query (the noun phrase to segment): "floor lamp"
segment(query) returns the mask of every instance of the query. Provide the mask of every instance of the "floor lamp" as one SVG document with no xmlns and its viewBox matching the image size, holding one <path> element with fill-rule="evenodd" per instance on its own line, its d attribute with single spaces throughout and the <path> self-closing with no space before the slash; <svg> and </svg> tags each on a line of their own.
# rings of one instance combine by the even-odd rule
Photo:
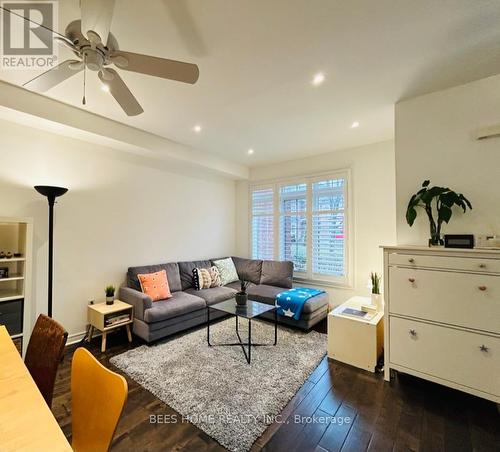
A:
<svg viewBox="0 0 500 452">
<path fill-rule="evenodd" d="M 65 194 L 68 190 L 67 188 L 48 186 L 34 186 L 35 190 L 42 195 L 47 197 L 49 208 L 49 236 L 48 259 L 48 316 L 52 318 L 52 296 L 53 274 L 53 225 L 54 209 L 55 199 Z"/>
</svg>

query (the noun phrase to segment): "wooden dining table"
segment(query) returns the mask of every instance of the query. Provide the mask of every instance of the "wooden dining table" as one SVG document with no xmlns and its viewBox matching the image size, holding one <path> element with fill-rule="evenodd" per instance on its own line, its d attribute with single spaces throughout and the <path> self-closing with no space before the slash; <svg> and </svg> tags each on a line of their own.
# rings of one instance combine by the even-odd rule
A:
<svg viewBox="0 0 500 452">
<path fill-rule="evenodd" d="M 0 452 L 7 452 L 15 451 L 52 452 L 72 451 L 71 447 L 31 376 L 8 333 L 4 326 L 0 326 Z"/>
</svg>

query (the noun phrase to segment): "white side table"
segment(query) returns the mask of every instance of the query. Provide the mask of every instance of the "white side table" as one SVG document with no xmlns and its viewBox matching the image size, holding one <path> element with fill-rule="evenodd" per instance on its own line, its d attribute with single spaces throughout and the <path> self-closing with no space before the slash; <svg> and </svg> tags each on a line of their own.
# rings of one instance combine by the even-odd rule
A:
<svg viewBox="0 0 500 452">
<path fill-rule="evenodd" d="M 370 320 L 343 315 L 342 312 L 345 308 L 350 308 L 361 310 L 361 305 L 366 304 L 370 304 L 370 298 L 357 296 L 350 299 L 330 312 L 328 316 L 328 358 L 340 361 L 371 372 L 375 372 L 375 368 L 379 357 L 382 353 L 384 336 L 383 331 L 383 312 L 379 312 Z"/>
</svg>

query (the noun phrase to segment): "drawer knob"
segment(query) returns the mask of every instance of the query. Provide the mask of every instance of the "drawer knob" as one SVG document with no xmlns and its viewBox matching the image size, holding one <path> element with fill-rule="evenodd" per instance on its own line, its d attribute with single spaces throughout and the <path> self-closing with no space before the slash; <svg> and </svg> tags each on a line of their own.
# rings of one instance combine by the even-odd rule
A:
<svg viewBox="0 0 500 452">
<path fill-rule="evenodd" d="M 480 286 L 478 287 L 480 291 L 486 291 L 487 287 L 485 286 Z"/>
<path fill-rule="evenodd" d="M 411 330 L 410 328 L 409 333 L 411 337 L 416 337 L 417 335 L 417 334 L 416 330 L 412 329 Z"/>
<path fill-rule="evenodd" d="M 410 262 L 408 263 L 414 263 L 415 262 L 414 258 L 410 258 L 408 261 Z"/>
<path fill-rule="evenodd" d="M 407 280 L 411 283 L 414 283 L 415 282 L 415 278 L 410 278 Z"/>
<path fill-rule="evenodd" d="M 479 347 L 480 351 L 488 353 L 487 352 L 489 351 L 489 347 L 488 347 L 483 344 L 480 346 Z"/>
<path fill-rule="evenodd" d="M 483 268 L 482 269 L 486 268 L 486 264 L 481 263 L 480 265 L 479 263 L 479 268 Z"/>
</svg>

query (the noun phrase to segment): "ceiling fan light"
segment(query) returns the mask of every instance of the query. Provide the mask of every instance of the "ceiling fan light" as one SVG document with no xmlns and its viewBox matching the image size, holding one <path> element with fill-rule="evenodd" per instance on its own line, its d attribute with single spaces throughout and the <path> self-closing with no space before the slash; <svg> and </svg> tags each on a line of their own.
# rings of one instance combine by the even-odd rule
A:
<svg viewBox="0 0 500 452">
<path fill-rule="evenodd" d="M 102 84 L 101 88 L 104 92 L 108 93 L 110 92 L 110 88 L 109 85 L 106 84 Z"/>
</svg>

